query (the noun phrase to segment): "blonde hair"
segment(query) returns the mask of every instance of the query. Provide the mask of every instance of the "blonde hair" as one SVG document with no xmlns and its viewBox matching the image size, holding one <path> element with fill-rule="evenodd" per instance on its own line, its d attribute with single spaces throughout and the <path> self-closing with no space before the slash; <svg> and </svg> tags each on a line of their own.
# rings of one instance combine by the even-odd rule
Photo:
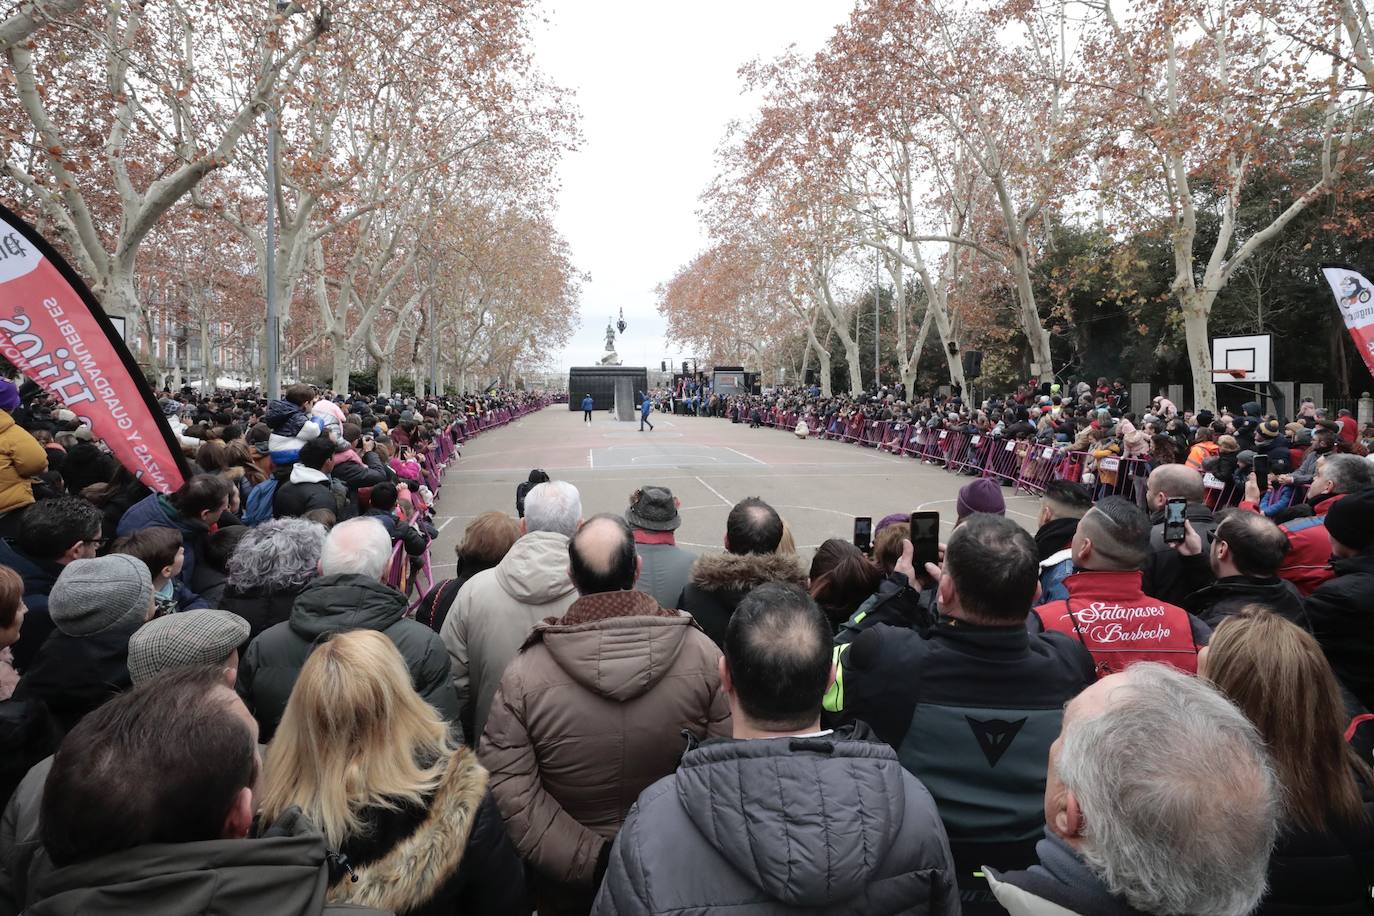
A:
<svg viewBox="0 0 1374 916">
<path fill-rule="evenodd" d="M 1260 605 L 1249 605 L 1220 624 L 1210 640 L 1205 663 L 1205 677 L 1237 705 L 1256 726 L 1268 747 L 1286 796 L 1286 811 L 1289 821 L 1309 830 L 1328 830 L 1340 823 L 1355 825 L 1369 821 L 1362 800 L 1360 782 L 1374 786 L 1374 774 L 1343 738 L 1347 718 L 1338 682 L 1318 643 L 1310 633 Z"/>
<path fill-rule="evenodd" d="M 415 691 L 401 654 L 387 637 L 372 630 L 354 630 L 337 635 L 316 648 L 304 664 L 265 759 L 261 811 L 265 823 L 273 823 L 289 807 L 298 806 L 322 830 L 328 845 L 335 848 L 364 828 L 359 813 L 367 807 L 398 808 L 407 803 L 419 805 L 435 789 L 454 750 L 445 721 Z"/>
<path fill-rule="evenodd" d="M 777 548 L 776 553 L 780 555 L 796 555 L 797 551 L 793 535 L 790 528 L 787 523 L 783 520 L 783 531 Z"/>
</svg>

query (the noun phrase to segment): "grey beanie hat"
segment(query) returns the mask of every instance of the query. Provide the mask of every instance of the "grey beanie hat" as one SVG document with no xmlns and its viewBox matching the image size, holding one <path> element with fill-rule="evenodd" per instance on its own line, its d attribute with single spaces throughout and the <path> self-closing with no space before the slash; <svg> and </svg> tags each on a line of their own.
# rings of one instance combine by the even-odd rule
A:
<svg viewBox="0 0 1374 916">
<path fill-rule="evenodd" d="M 218 665 L 223 663 L 232 652 L 248 640 L 251 626 L 245 619 L 231 612 L 217 609 L 197 609 L 167 615 L 145 623 L 130 638 L 128 650 L 128 666 L 133 683 L 138 684 L 166 670 L 197 665 Z"/>
<path fill-rule="evenodd" d="M 53 625 L 66 635 L 79 637 L 93 635 L 126 622 L 130 624 L 144 620 L 151 609 L 153 591 L 149 569 L 144 562 L 126 554 L 112 554 L 103 557 L 75 560 L 65 567 L 50 591 L 48 609 Z"/>
</svg>

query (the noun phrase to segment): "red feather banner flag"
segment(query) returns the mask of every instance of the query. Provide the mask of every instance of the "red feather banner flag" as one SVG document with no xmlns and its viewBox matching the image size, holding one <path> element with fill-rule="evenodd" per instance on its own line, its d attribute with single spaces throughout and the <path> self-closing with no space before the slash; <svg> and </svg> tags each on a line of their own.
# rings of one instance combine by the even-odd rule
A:
<svg viewBox="0 0 1374 916">
<path fill-rule="evenodd" d="M 93 435 L 103 440 L 118 461 L 148 487 L 164 494 L 176 491 L 189 475 L 185 460 L 149 386 L 123 340 L 83 281 L 33 228 L 0 205 L 0 354 L 89 426 Z"/>
<path fill-rule="evenodd" d="M 1343 319 L 1369 371 L 1374 375 L 1374 283 L 1353 267 L 1340 264 L 1323 264 L 1321 270 L 1332 291 Z"/>
</svg>

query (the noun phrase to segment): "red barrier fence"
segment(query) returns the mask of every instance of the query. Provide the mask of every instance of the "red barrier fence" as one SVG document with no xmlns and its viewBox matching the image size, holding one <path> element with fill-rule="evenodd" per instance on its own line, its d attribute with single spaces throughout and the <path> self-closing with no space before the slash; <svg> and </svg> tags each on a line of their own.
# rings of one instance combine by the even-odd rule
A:
<svg viewBox="0 0 1374 916">
<path fill-rule="evenodd" d="M 1095 501 L 1110 495 L 1121 495 L 1143 506 L 1151 463 L 1145 458 L 1124 458 L 1115 453 L 1071 451 L 1065 443 L 1048 444 L 922 426 L 892 421 L 806 417 L 810 437 L 841 441 L 915 459 L 962 475 L 995 478 L 1014 491 L 1039 496 L 1053 480 L 1068 480 L 1089 486 Z M 1244 492 L 1234 481 L 1221 481 L 1208 477 L 1208 504 L 1218 509 L 1238 503 Z M 777 408 L 759 412 L 760 425 L 793 431 L 802 415 Z M 1301 500 L 1304 488 L 1298 487 L 1275 495 L 1276 509 Z"/>
</svg>

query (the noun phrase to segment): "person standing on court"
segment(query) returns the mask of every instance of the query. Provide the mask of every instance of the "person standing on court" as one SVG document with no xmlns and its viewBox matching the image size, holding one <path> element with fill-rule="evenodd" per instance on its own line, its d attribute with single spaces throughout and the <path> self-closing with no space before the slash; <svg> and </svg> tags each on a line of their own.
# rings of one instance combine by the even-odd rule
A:
<svg viewBox="0 0 1374 916">
<path fill-rule="evenodd" d="M 640 431 L 644 431 L 644 426 L 647 424 L 651 432 L 654 428 L 653 424 L 648 420 L 652 409 L 652 402 L 649 396 L 646 392 L 640 392 L 641 404 L 641 420 Z"/>
<path fill-rule="evenodd" d="M 594 408 L 594 401 L 591 395 L 587 393 L 584 397 L 581 403 L 582 409 L 584 413 L 584 422 L 592 422 L 592 412 Z"/>
</svg>

